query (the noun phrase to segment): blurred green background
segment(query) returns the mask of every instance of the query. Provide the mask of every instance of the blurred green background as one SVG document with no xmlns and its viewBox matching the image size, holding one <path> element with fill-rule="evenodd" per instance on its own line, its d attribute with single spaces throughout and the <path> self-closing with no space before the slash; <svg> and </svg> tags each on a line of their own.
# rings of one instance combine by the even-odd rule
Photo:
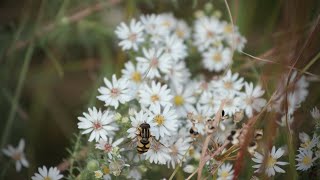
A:
<svg viewBox="0 0 320 180">
<path fill-rule="evenodd" d="M 126 56 L 117 45 L 117 40 L 114 33 L 115 27 L 121 22 L 133 18 L 138 18 L 140 14 L 150 13 L 173 12 L 177 18 L 185 19 L 189 23 L 193 21 L 195 11 L 204 9 L 206 3 L 212 3 L 214 8 L 220 10 L 222 14 L 222 18 L 229 21 L 229 17 L 223 0 L 202 1 L 192 0 L 166 0 L 160 1 L 134 0 L 112 0 L 108 1 L 88 0 L 27 0 L 23 1 L 11 0 L 1 0 L 0 5 L 0 125 L 1 148 L 8 144 L 16 146 L 20 138 L 24 138 L 26 142 L 27 157 L 32 166 L 28 169 L 22 169 L 26 173 L 16 174 L 14 168 L 9 168 L 7 172 L 13 179 L 23 179 L 27 173 L 29 178 L 39 165 L 55 166 L 68 156 L 66 148 L 70 147 L 73 134 L 78 132 L 77 127 L 77 117 L 89 107 L 96 104 L 101 107 L 104 105 L 96 101 L 97 89 L 101 84 L 102 77 L 109 77 L 114 73 L 119 74 L 124 62 L 128 60 Z M 235 24 L 239 26 L 240 31 L 248 40 L 245 51 L 255 55 L 270 59 L 285 64 L 292 64 L 301 53 L 301 57 L 295 67 L 304 68 L 320 50 L 319 24 L 320 0 L 270 0 L 266 1 L 250 0 L 228 0 Z M 239 64 L 244 64 L 241 75 L 251 79 L 250 72 L 262 72 L 263 75 L 253 78 L 268 81 L 276 80 L 283 68 L 257 62 L 239 56 Z M 307 104 L 300 110 L 306 113 L 315 105 L 319 105 L 320 87 L 312 84 Z M 319 75 L 319 63 L 315 62 L 308 71 Z M 0 169 L 3 169 L 8 159 L 0 154 Z M 315 34 L 310 34 L 313 28 L 318 28 Z M 312 41 L 304 49 L 304 44 L 308 41 Z M 266 88 L 271 95 L 271 89 Z"/>
</svg>

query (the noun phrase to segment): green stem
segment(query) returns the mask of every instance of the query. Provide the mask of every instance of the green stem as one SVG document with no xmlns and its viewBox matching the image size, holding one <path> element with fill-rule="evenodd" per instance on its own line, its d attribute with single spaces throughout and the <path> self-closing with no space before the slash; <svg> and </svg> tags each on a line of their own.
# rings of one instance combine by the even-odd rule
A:
<svg viewBox="0 0 320 180">
<path fill-rule="evenodd" d="M 34 48 L 33 42 L 27 50 L 26 54 L 20 75 L 19 76 L 18 84 L 16 89 L 15 94 L 13 99 L 11 108 L 8 119 L 5 126 L 4 131 L 2 135 L 1 141 L 1 145 L 0 147 L 3 148 L 6 143 L 11 130 L 15 115 L 18 106 L 18 102 L 20 98 L 21 93 L 26 76 L 29 66 L 33 52 Z"/>
</svg>

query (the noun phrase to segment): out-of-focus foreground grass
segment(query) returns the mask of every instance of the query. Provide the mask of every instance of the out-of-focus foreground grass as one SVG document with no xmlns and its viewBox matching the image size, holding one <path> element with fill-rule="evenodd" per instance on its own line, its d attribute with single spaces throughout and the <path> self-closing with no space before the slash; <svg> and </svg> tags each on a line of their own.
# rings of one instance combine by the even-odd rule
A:
<svg viewBox="0 0 320 180">
<path fill-rule="evenodd" d="M 114 73 L 119 74 L 123 64 L 128 58 L 119 48 L 114 33 L 115 26 L 131 18 L 138 18 L 139 14 L 146 13 L 173 12 L 177 17 L 182 18 L 190 22 L 194 16 L 194 11 L 203 9 L 207 1 L 187 0 L 169 0 L 165 1 L 129 0 L 124 1 L 118 0 L 103 1 L 93 0 L 31 0 L 27 1 L 5 0 L 0 2 L 0 126 L 1 148 L 8 144 L 16 145 L 20 138 L 25 138 L 26 142 L 27 157 L 32 166 L 26 170 L 29 178 L 39 165 L 55 166 L 69 156 L 65 148 L 70 147 L 73 134 L 78 132 L 76 125 L 78 116 L 88 107 L 96 104 L 97 88 L 101 85 L 103 77 L 109 77 Z M 240 74 L 246 78 L 255 80 L 261 79 L 268 95 L 272 93 L 281 72 L 289 65 L 295 64 L 296 68 L 303 69 L 310 64 L 309 72 L 319 75 L 320 61 L 310 62 L 320 51 L 320 27 L 319 23 L 320 1 L 278 0 L 259 1 L 253 0 L 228 0 L 234 21 L 239 27 L 240 31 L 248 40 L 245 50 L 251 54 L 283 64 L 279 65 L 264 63 L 260 61 L 251 59 L 243 55 L 234 61 L 241 64 Z M 317 80 L 310 87 L 310 93 L 306 102 L 300 110 L 302 116 L 297 116 L 297 122 L 293 127 L 300 130 L 309 131 L 311 123 L 307 123 L 302 114 L 308 114 L 309 110 L 320 102 L 320 86 Z M 224 19 L 229 19 L 224 0 L 212 0 L 214 8 L 221 10 Z M 24 176 L 15 173 L 15 169 L 9 168 L 5 176 L 21 180 Z M 0 169 L 5 168 L 6 160 L 1 153 L 0 158 Z M 313 28 L 318 28 L 315 34 L 310 34 Z"/>
</svg>

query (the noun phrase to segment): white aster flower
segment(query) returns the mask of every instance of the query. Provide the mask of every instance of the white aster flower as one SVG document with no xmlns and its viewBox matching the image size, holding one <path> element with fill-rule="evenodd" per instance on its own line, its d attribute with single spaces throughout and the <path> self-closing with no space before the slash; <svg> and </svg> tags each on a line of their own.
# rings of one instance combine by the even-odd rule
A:
<svg viewBox="0 0 320 180">
<path fill-rule="evenodd" d="M 175 28 L 176 24 L 177 23 L 175 17 L 171 14 L 173 13 L 161 13 L 163 14 L 159 14 L 159 25 L 162 26 L 171 31 L 172 30 Z"/>
<path fill-rule="evenodd" d="M 162 108 L 161 107 L 159 104 L 158 106 L 154 106 L 151 108 L 150 109 L 150 117 L 154 118 L 153 119 L 153 122 L 157 125 L 152 128 L 153 137 L 154 136 L 158 139 L 161 137 L 171 136 L 175 133 L 177 132 L 178 126 L 177 115 L 175 111 L 171 106 L 167 105 Z"/>
<path fill-rule="evenodd" d="M 103 177 L 103 174 L 101 170 L 96 170 L 98 171 L 94 171 L 95 177 L 97 179 L 99 179 Z"/>
<path fill-rule="evenodd" d="M 166 81 L 170 81 L 175 86 L 177 86 L 185 84 L 188 82 L 191 75 L 190 71 L 189 70 L 186 66 L 186 65 L 185 61 L 180 61 L 176 63 L 175 64 L 175 65 L 170 67 L 169 72 L 164 77 L 164 78 Z"/>
<path fill-rule="evenodd" d="M 246 114 L 249 118 L 253 116 L 253 110 L 257 111 L 258 112 L 265 106 L 267 102 L 265 99 L 261 98 L 263 95 L 265 91 L 263 90 L 262 89 L 259 85 L 255 87 L 254 88 L 252 83 L 245 83 L 245 92 L 242 96 L 243 102 L 243 109 L 244 109 Z"/>
<path fill-rule="evenodd" d="M 223 109 L 226 115 L 231 116 L 235 113 L 239 111 L 241 107 L 242 103 L 242 101 L 240 97 L 235 95 L 236 94 L 230 93 L 225 96 L 221 96 L 217 98 L 215 107 L 215 112 L 217 112 L 223 100 L 225 102 L 223 108 Z"/>
<path fill-rule="evenodd" d="M 205 126 L 206 122 L 208 119 L 213 117 L 214 113 L 215 112 L 210 109 L 206 108 L 204 108 L 198 103 L 197 105 L 196 103 L 196 108 L 194 108 L 189 112 L 188 113 L 192 114 L 193 120 L 194 122 L 195 120 L 195 127 L 197 130 L 199 134 L 204 135 L 205 133 Z M 192 124 L 189 120 L 187 126 L 189 130 L 192 126 Z"/>
<path fill-rule="evenodd" d="M 38 171 L 40 173 L 35 173 L 34 176 L 31 177 L 32 180 L 58 180 L 63 178 L 63 176 L 57 168 L 58 167 L 50 167 L 49 170 L 44 166 L 41 169 L 39 166 Z"/>
<path fill-rule="evenodd" d="M 132 49 L 136 51 L 138 51 L 139 46 L 144 40 L 143 33 L 144 27 L 141 22 L 137 21 L 135 19 L 131 20 L 129 28 L 125 23 L 121 23 L 117 28 L 115 32 L 119 39 L 121 40 L 119 44 L 122 48 L 124 50 L 128 50 Z"/>
<path fill-rule="evenodd" d="M 143 49 L 143 53 L 144 57 L 137 57 L 136 59 L 138 63 L 138 66 L 142 69 L 144 73 L 147 73 L 146 77 L 151 78 L 149 79 L 158 78 L 161 76 L 160 73 L 161 72 L 165 74 L 169 73 L 170 68 L 172 65 L 170 59 L 170 58 L 162 49 L 158 49 L 152 48 L 148 50 L 144 48 Z"/>
<path fill-rule="evenodd" d="M 89 140 L 90 142 L 94 140 L 95 138 L 95 141 L 99 141 L 100 138 L 107 140 L 107 136 L 112 137 L 113 136 L 115 132 L 114 131 L 118 130 L 118 126 L 114 123 L 114 116 L 111 112 L 107 111 L 101 112 L 101 110 L 98 111 L 94 106 L 92 109 L 88 108 L 89 114 L 87 113 L 83 113 L 83 117 L 78 117 L 79 122 L 78 124 L 78 128 L 80 129 L 84 129 L 83 133 L 81 134 L 86 134 L 91 133 Z"/>
<path fill-rule="evenodd" d="M 276 161 L 284 154 L 284 149 L 283 151 L 280 147 L 277 151 L 274 145 L 271 151 L 271 153 L 264 157 L 264 156 L 257 152 L 254 153 L 254 158 L 251 159 L 258 164 L 252 167 L 258 169 L 254 172 L 259 172 L 263 162 L 265 161 L 266 163 L 265 166 L 265 175 L 266 173 L 269 177 L 274 176 L 276 172 L 283 173 L 285 173 L 285 171 L 278 166 L 280 166 L 289 164 L 290 163 L 280 161 Z M 268 158 L 265 160 L 264 159 L 264 158 Z"/>
<path fill-rule="evenodd" d="M 170 35 L 172 36 L 167 36 L 164 41 L 164 51 L 170 58 L 172 60 L 175 62 L 177 62 L 180 60 L 184 59 L 187 55 L 187 48 L 183 41 L 184 40 L 179 39 L 176 35 Z"/>
<path fill-rule="evenodd" d="M 305 171 L 312 167 L 313 163 L 317 158 L 313 158 L 313 153 L 312 151 L 307 149 L 302 149 L 304 150 L 299 150 L 299 154 L 296 155 L 297 158 L 296 159 L 298 162 L 299 163 L 295 166 L 297 166 L 297 170 L 300 170 Z"/>
<path fill-rule="evenodd" d="M 153 121 L 152 117 L 150 117 L 148 113 L 145 112 L 145 110 L 140 110 L 139 112 L 135 112 L 134 115 L 135 116 L 130 116 L 131 124 L 132 127 L 127 130 L 128 134 L 129 132 L 128 138 L 136 138 L 136 137 L 139 132 L 139 128 L 142 123 L 147 123 L 149 124 L 151 128 L 156 125 Z"/>
<path fill-rule="evenodd" d="M 203 108 L 208 109 L 213 112 L 217 109 L 216 107 L 216 103 L 217 99 L 218 99 L 220 98 L 215 98 L 215 96 L 214 96 L 212 91 L 206 91 L 204 92 L 200 95 L 199 102 Z"/>
<path fill-rule="evenodd" d="M 106 106 L 114 106 L 116 110 L 117 109 L 119 105 L 119 103 L 123 104 L 131 100 L 132 99 L 132 95 L 129 94 L 129 90 L 128 89 L 129 83 L 127 79 L 121 78 L 118 81 L 115 74 L 112 77 L 112 83 L 106 78 L 104 78 L 104 82 L 106 86 L 106 87 L 103 86 L 98 89 L 98 91 L 102 94 L 96 97 L 102 101 L 104 101 Z"/>
<path fill-rule="evenodd" d="M 225 163 L 221 165 L 218 170 L 218 176 L 217 180 L 232 180 L 234 175 L 232 174 L 234 174 L 234 170 L 232 169 L 232 165 L 228 163 Z"/>
<path fill-rule="evenodd" d="M 303 76 L 299 77 L 297 71 L 293 71 L 293 72 L 289 79 L 289 89 L 293 90 L 292 91 L 292 92 L 299 103 L 305 100 L 308 94 L 308 89 L 309 83 L 306 79 L 306 77 L 302 75 Z M 287 82 L 287 76 L 285 76 L 285 82 Z"/>
<path fill-rule="evenodd" d="M 221 91 L 225 91 L 229 93 L 239 94 L 244 84 L 243 79 L 241 76 L 240 78 L 238 73 L 231 74 L 233 73 L 229 69 L 225 76 L 222 77 L 220 81 L 216 81 L 218 82 L 213 86 L 217 86 L 215 87 L 222 89 Z"/>
<path fill-rule="evenodd" d="M 187 113 L 193 109 L 194 109 L 193 105 L 196 103 L 196 99 L 194 95 L 194 87 L 186 85 L 187 86 L 180 86 L 176 87 L 176 91 L 174 92 L 173 93 L 174 96 L 172 100 L 173 100 L 173 104 L 177 112 L 180 117 L 186 117 Z"/>
<path fill-rule="evenodd" d="M 162 85 L 158 82 L 157 84 L 155 81 L 152 81 L 151 86 L 148 86 L 146 83 L 143 88 L 140 89 L 139 94 L 141 106 L 142 105 L 146 107 L 152 107 L 156 106 L 161 105 L 161 106 L 172 105 L 171 101 L 173 97 L 170 93 L 171 92 L 170 89 L 167 88 L 167 85 L 160 86 Z"/>
<path fill-rule="evenodd" d="M 196 168 L 192 165 L 189 164 L 187 165 L 183 168 L 183 171 L 190 174 L 194 172 Z"/>
<path fill-rule="evenodd" d="M 140 171 L 136 168 L 130 168 L 130 170 L 127 176 L 128 179 L 131 179 L 138 180 L 142 179 L 142 176 Z"/>
<path fill-rule="evenodd" d="M 165 140 L 165 141 L 169 142 L 165 144 L 171 144 L 168 146 L 169 148 L 171 158 L 170 159 L 167 163 L 168 167 L 176 168 L 175 167 L 177 163 L 179 165 L 181 162 L 186 160 L 186 154 L 190 147 L 190 142 L 193 140 L 189 137 L 190 138 L 178 138 L 178 136 L 175 138 L 171 136 L 167 136 Z"/>
<path fill-rule="evenodd" d="M 195 33 L 194 34 L 194 43 L 197 47 L 200 52 L 204 51 L 211 46 L 215 45 L 220 44 L 223 37 L 222 35 L 223 29 L 223 27 L 217 18 L 213 17 L 207 17 L 203 16 L 203 17 L 198 18 L 195 23 L 194 28 Z"/>
<path fill-rule="evenodd" d="M 169 148 L 168 148 L 162 144 L 162 142 L 153 141 L 152 140 L 150 149 L 145 153 L 144 152 L 147 161 L 148 159 L 150 163 L 161 164 L 166 164 L 171 158 L 169 154 L 170 152 Z"/>
<path fill-rule="evenodd" d="M 314 107 L 310 112 L 312 117 L 313 117 L 314 120 L 319 121 L 320 119 L 320 112 L 318 108 L 316 107 Z"/>
<path fill-rule="evenodd" d="M 121 144 L 123 142 L 124 138 L 121 138 L 113 142 L 113 138 L 110 138 L 107 140 L 100 139 L 99 141 L 100 142 L 95 145 L 96 149 L 99 149 L 104 151 L 108 155 L 109 159 L 112 159 L 112 155 L 114 154 L 118 154 L 120 150 L 121 151 L 125 149 L 119 149 L 119 144 Z M 118 152 L 115 152 L 116 151 Z"/>
<path fill-rule="evenodd" d="M 21 171 L 22 166 L 27 167 L 29 167 L 29 163 L 26 158 L 24 153 L 25 143 L 24 139 L 21 139 L 18 144 L 17 148 L 13 148 L 13 146 L 12 145 L 8 145 L 8 148 L 4 149 L 2 149 L 2 152 L 7 156 L 15 160 L 16 171 L 18 172 Z"/>
<path fill-rule="evenodd" d="M 162 18 L 158 15 L 152 14 L 150 15 L 142 15 L 140 18 L 140 19 L 143 24 L 145 28 L 146 33 L 150 35 L 151 37 L 151 41 L 155 44 L 159 44 L 159 42 L 162 42 L 164 37 L 168 36 L 168 35 L 170 32 L 170 30 L 164 26 L 161 26 L 160 23 L 160 18 Z"/>
<path fill-rule="evenodd" d="M 138 66 L 137 67 L 130 61 L 129 61 L 124 65 L 125 67 L 126 68 L 122 69 L 122 74 L 123 74 L 122 78 L 128 79 L 129 83 L 128 85 L 129 93 L 130 94 L 134 94 L 136 97 L 140 86 L 143 81 L 144 76 L 142 68 Z"/>
<path fill-rule="evenodd" d="M 228 48 L 210 48 L 210 49 L 202 54 L 203 58 L 202 59 L 202 63 L 204 68 L 207 69 L 212 72 L 213 71 L 217 72 L 221 71 L 225 69 L 230 65 L 232 64 L 232 54 L 230 49 Z"/>
<path fill-rule="evenodd" d="M 287 124 L 287 122 L 289 126 L 293 123 L 294 119 L 294 116 L 291 114 L 287 114 L 287 115 L 285 114 L 283 115 L 282 116 L 279 122 L 277 122 L 280 126 L 285 127 Z"/>
<path fill-rule="evenodd" d="M 185 40 L 189 38 L 191 33 L 190 33 L 191 31 L 189 27 L 186 22 L 182 20 L 178 20 L 176 25 L 174 33 L 181 39 L 184 39 Z"/>
<path fill-rule="evenodd" d="M 301 132 L 303 133 L 299 133 L 299 138 L 301 142 L 300 146 L 302 146 L 298 149 L 302 148 L 301 149 L 311 150 L 314 147 L 319 143 L 319 136 L 316 135 L 318 134 L 314 134 L 312 139 L 310 139 L 309 135 L 305 134 L 307 133 Z"/>
</svg>

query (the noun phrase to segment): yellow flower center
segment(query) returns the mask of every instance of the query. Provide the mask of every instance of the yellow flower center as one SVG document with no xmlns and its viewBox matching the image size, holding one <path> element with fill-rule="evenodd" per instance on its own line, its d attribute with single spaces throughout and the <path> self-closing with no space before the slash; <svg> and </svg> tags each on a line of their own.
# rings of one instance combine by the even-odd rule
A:
<svg viewBox="0 0 320 180">
<path fill-rule="evenodd" d="M 180 106 L 184 104 L 184 98 L 182 96 L 178 95 L 174 97 L 174 102 L 176 106 Z"/>
<path fill-rule="evenodd" d="M 190 148 L 188 152 L 190 156 L 192 156 L 196 153 L 195 152 L 194 148 Z"/>
<path fill-rule="evenodd" d="M 110 169 L 106 166 L 104 166 L 103 169 L 103 173 L 106 174 L 110 174 Z"/>
<path fill-rule="evenodd" d="M 225 179 L 229 176 L 229 172 L 226 171 L 222 171 L 221 176 L 224 180 Z"/>
<path fill-rule="evenodd" d="M 161 24 L 163 24 L 163 26 L 168 27 L 170 27 L 171 23 L 169 21 L 165 21 Z"/>
<path fill-rule="evenodd" d="M 220 62 L 222 59 L 221 53 L 217 53 L 219 52 L 215 53 L 212 57 L 213 61 L 218 62 Z"/>
<path fill-rule="evenodd" d="M 228 24 L 230 25 L 226 25 L 224 29 L 224 33 L 225 31 L 228 35 L 228 33 L 232 33 L 232 25 Z"/>
<path fill-rule="evenodd" d="M 141 82 L 141 74 L 138 72 L 134 72 L 133 74 L 132 72 L 132 77 L 131 77 L 133 81 L 137 82 Z"/>
<path fill-rule="evenodd" d="M 308 156 L 306 156 L 302 159 L 302 163 L 305 165 L 310 165 L 312 163 L 312 159 Z"/>
<path fill-rule="evenodd" d="M 310 145 L 311 141 L 309 140 L 308 140 L 300 146 L 304 147 L 302 148 L 306 148 Z"/>
<path fill-rule="evenodd" d="M 266 164 L 268 168 L 270 168 L 274 166 L 276 162 L 276 159 L 275 159 L 271 156 L 270 155 L 267 161 L 267 164 Z"/>
<path fill-rule="evenodd" d="M 185 33 L 180 29 L 178 29 L 177 28 L 176 33 L 179 38 L 183 38 Z"/>
<path fill-rule="evenodd" d="M 43 180 L 51 180 L 51 178 L 47 176 L 46 177 L 45 176 Z"/>
<path fill-rule="evenodd" d="M 165 120 L 164 116 L 160 115 L 156 115 L 154 118 L 154 119 L 159 126 L 163 124 Z"/>
<path fill-rule="evenodd" d="M 159 99 L 160 99 L 158 95 L 154 94 L 156 95 L 152 95 L 151 97 L 151 101 L 154 102 L 159 101 Z"/>
</svg>

